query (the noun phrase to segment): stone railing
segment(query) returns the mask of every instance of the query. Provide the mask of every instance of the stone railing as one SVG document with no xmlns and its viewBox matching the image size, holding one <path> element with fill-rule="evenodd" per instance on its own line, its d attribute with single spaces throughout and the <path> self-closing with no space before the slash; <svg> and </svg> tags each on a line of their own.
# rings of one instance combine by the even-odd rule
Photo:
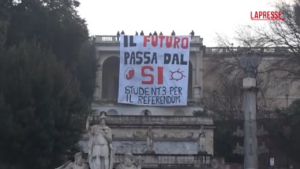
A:
<svg viewBox="0 0 300 169">
<path fill-rule="evenodd" d="M 175 155 L 169 154 L 171 155 L 161 154 L 134 154 L 133 156 L 137 159 L 141 158 L 140 159 L 142 163 L 142 168 L 150 168 L 155 167 L 153 168 L 162 167 L 173 167 L 186 165 L 187 166 L 192 166 L 197 167 L 205 165 L 210 165 L 210 164 L 212 157 L 211 155 L 190 155 L 192 154 L 184 155 Z M 124 161 L 124 155 L 122 154 L 116 154 L 115 157 L 115 165 L 116 165 Z"/>
<path fill-rule="evenodd" d="M 118 103 L 117 99 L 97 99 L 99 100 L 95 100 L 94 99 L 93 104 L 98 104 L 104 106 L 112 106 L 116 105 L 129 106 L 133 106 L 129 104 L 124 104 Z M 200 105 L 198 104 L 203 105 L 203 101 L 202 99 L 198 100 L 194 99 L 188 99 L 187 104 L 187 106 L 191 106 L 198 105 L 196 106 Z M 148 105 L 144 105 L 146 108 L 147 106 Z M 141 105 L 139 106 L 144 106 L 143 105 Z"/>
<path fill-rule="evenodd" d="M 242 47 L 235 47 L 231 48 L 221 47 L 206 47 L 205 51 L 205 55 L 203 55 L 208 57 L 208 56 L 224 54 L 230 54 L 242 52 L 249 51 L 250 48 Z M 268 55 L 275 55 L 282 54 L 286 52 L 290 52 L 290 50 L 289 48 L 281 47 L 255 47 L 250 49 L 258 53 Z"/>
<path fill-rule="evenodd" d="M 178 126 L 183 125 L 181 126 L 187 125 L 191 126 L 192 125 L 198 126 L 203 125 L 213 125 L 213 121 L 212 118 L 206 117 L 186 116 L 127 116 L 114 115 L 110 116 L 107 116 L 106 123 L 109 125 L 122 125 L 126 124 L 133 125 L 174 125 Z M 100 115 L 95 115 L 97 116 L 92 116 L 90 120 L 90 124 L 98 124 L 100 119 Z"/>
<path fill-rule="evenodd" d="M 116 35 L 108 35 L 104 36 L 102 35 L 96 35 L 95 38 L 95 42 L 98 43 L 119 43 L 118 39 Z M 203 40 L 204 39 L 199 37 L 201 36 L 194 36 L 192 40 L 191 39 L 191 43 L 198 43 L 202 44 Z"/>
<path fill-rule="evenodd" d="M 277 114 L 273 113 L 265 114 L 267 113 L 257 113 L 256 115 L 257 119 L 277 119 L 281 117 Z M 244 115 L 242 112 L 241 114 L 237 114 L 233 117 L 236 119 L 244 119 Z"/>
</svg>

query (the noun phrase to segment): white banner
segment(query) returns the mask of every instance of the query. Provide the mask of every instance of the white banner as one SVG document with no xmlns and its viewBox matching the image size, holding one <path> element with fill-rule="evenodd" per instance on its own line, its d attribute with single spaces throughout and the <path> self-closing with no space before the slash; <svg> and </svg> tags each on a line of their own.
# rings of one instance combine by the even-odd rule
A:
<svg viewBox="0 0 300 169">
<path fill-rule="evenodd" d="M 119 82 L 118 103 L 141 105 L 164 106 L 180 106 L 187 105 L 188 82 L 190 45 L 190 36 L 130 36 L 124 35 L 120 37 L 120 63 Z"/>
</svg>

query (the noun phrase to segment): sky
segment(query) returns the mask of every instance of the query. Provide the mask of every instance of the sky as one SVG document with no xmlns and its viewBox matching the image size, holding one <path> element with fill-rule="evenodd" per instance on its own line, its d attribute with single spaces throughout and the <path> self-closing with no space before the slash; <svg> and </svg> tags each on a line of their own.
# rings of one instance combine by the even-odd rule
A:
<svg viewBox="0 0 300 169">
<path fill-rule="evenodd" d="M 250 12 L 261 11 L 270 11 L 274 10 L 274 3 L 277 0 L 184 0 L 112 0 L 80 0 L 81 5 L 78 10 L 80 16 L 84 18 L 87 22 L 89 30 L 91 35 L 116 35 L 117 32 L 124 30 L 125 34 L 129 34 L 134 35 L 136 31 L 140 32 L 142 29 L 146 35 L 152 32 L 163 32 L 164 35 L 170 34 L 174 30 L 177 35 L 187 35 L 193 30 L 197 36 L 201 36 L 203 39 L 203 44 L 208 47 L 212 47 L 217 46 L 216 33 L 232 38 L 235 36 L 235 32 L 240 26 L 247 25 L 264 24 L 269 21 L 252 21 L 250 18 Z"/>
</svg>

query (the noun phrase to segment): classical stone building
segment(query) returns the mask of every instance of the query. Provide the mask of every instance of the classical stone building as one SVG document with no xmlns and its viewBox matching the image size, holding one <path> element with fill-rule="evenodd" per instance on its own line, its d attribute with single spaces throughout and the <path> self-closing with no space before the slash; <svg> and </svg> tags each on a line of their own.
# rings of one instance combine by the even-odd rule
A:
<svg viewBox="0 0 300 169">
<path fill-rule="evenodd" d="M 93 104 L 93 108 L 97 111 L 95 112 L 106 111 L 110 115 L 173 115 L 177 116 L 192 115 L 193 111 L 198 110 L 204 110 L 201 101 L 206 94 L 210 93 L 214 90 L 217 80 L 215 76 L 208 74 L 212 64 L 215 60 L 212 58 L 225 57 L 232 58 L 231 54 L 227 48 L 209 47 L 204 47 L 203 40 L 200 36 L 194 36 L 191 42 L 188 87 L 188 98 L 189 102 L 188 106 L 174 107 L 160 107 L 142 106 L 126 105 L 117 104 L 119 77 L 119 56 L 120 52 L 119 47 L 119 41 L 117 41 L 117 36 L 95 36 L 94 42 L 96 45 L 96 51 L 100 66 L 97 79 L 97 83 L 98 87 L 95 92 L 95 101 Z M 288 86 L 280 86 L 270 87 L 264 97 L 267 100 L 268 104 L 278 107 L 285 107 L 299 96 L 298 90 L 299 84 L 293 84 Z M 265 67 L 271 62 L 275 60 L 283 52 L 282 49 L 274 48 L 255 48 L 254 50 L 258 51 L 263 57 L 259 68 Z M 231 51 L 237 52 L 244 49 L 239 47 L 231 49 Z"/>
<path fill-rule="evenodd" d="M 155 169 L 160 168 L 183 168 L 187 167 L 192 168 L 223 169 L 224 162 L 222 158 L 217 158 L 213 157 L 214 149 L 214 127 L 212 118 L 206 117 L 184 116 L 140 116 L 118 115 L 110 115 L 105 118 L 107 126 L 112 130 L 112 145 L 115 152 L 114 167 L 115 167 L 124 161 L 124 155 L 128 153 L 132 154 L 136 159 L 140 159 L 141 163 L 141 168 Z M 89 150 L 88 147 L 88 143 L 91 133 L 87 133 L 79 143 L 83 149 L 83 153 L 87 154 Z M 90 118 L 87 125 L 91 126 L 99 124 L 103 113 L 102 111 L 101 115 L 95 115 Z M 204 140 L 203 144 L 199 144 L 199 135 L 202 131 L 204 134 Z M 203 145 L 203 150 L 199 147 Z"/>
<path fill-rule="evenodd" d="M 188 106 L 161 107 L 127 105 L 117 104 L 119 77 L 119 62 L 120 46 L 116 36 L 96 36 L 94 41 L 96 45 L 96 52 L 100 67 L 97 78 L 97 83 L 98 87 L 94 94 L 95 100 L 92 106 L 96 113 L 89 120 L 90 125 L 95 124 L 99 124 L 99 114 L 103 111 L 107 113 L 107 124 L 112 130 L 112 144 L 116 152 L 114 164 L 116 166 L 122 163 L 122 159 L 126 153 L 130 153 L 137 158 L 140 157 L 143 162 L 142 168 L 186 168 L 217 168 L 221 169 L 222 160 L 218 160 L 219 166 L 213 167 L 212 162 L 214 158 L 214 124 L 212 118 L 206 117 L 198 117 L 192 116 L 194 111 L 203 110 L 203 105 L 201 101 L 206 94 L 214 90 L 217 79 L 208 73 L 212 62 L 215 60 L 211 58 L 224 57 L 232 58 L 227 48 L 208 48 L 203 45 L 203 39 L 196 35 L 191 42 L 188 87 L 188 101 Z M 271 99 L 276 101 L 280 107 L 286 107 L 286 94 L 289 94 L 288 104 L 292 102 L 297 96 L 297 85 L 287 87 L 288 90 L 281 92 L 275 88 L 272 88 L 267 92 L 266 99 Z M 279 56 L 281 51 L 275 48 L 256 48 L 263 56 L 260 67 L 265 67 Z M 205 143 L 204 148 L 207 154 L 203 154 L 199 153 L 199 134 L 201 125 L 205 132 Z M 87 146 L 88 138 L 88 134 L 79 142 L 86 154 L 88 151 Z M 148 133 L 150 129 L 153 134 L 153 145 L 149 154 Z M 233 48 L 238 52 L 241 48 Z"/>
<path fill-rule="evenodd" d="M 203 84 L 202 75 L 203 77 L 203 57 L 204 47 L 202 42 L 203 40 L 200 36 L 196 36 L 192 39 L 191 43 L 190 52 L 188 91 L 189 106 L 173 107 L 164 107 L 142 106 L 134 106 L 117 104 L 118 91 L 119 79 L 119 56 L 120 52 L 119 48 L 120 44 L 116 36 L 95 36 L 95 40 L 97 56 L 99 60 L 100 67 L 98 72 L 97 83 L 98 87 L 95 92 L 95 103 L 93 104 L 93 108 L 98 111 L 95 112 L 106 111 L 110 115 L 174 115 L 178 116 L 193 115 L 193 111 L 202 110 L 201 99 L 202 95 L 200 91 Z"/>
<path fill-rule="evenodd" d="M 260 86 L 260 90 L 263 90 L 264 94 L 263 98 L 267 105 L 271 108 L 284 108 L 290 104 L 296 99 L 299 99 L 300 94 L 299 90 L 300 84 L 299 82 L 287 83 L 281 83 L 279 79 L 274 80 L 271 75 L 270 77 L 262 77 L 267 82 L 263 89 Z M 210 69 L 216 60 L 230 60 L 234 63 L 237 58 L 236 55 L 240 55 L 241 51 L 246 51 L 250 49 L 248 48 L 236 47 L 232 48 L 218 47 L 204 47 L 203 58 L 203 84 L 202 89 L 203 93 L 210 93 L 214 90 L 217 79 L 209 72 Z M 256 52 L 260 57 L 260 63 L 258 69 L 263 72 L 273 63 L 280 61 L 284 57 L 287 52 L 288 48 L 268 47 L 257 47 L 251 49 Z"/>
</svg>

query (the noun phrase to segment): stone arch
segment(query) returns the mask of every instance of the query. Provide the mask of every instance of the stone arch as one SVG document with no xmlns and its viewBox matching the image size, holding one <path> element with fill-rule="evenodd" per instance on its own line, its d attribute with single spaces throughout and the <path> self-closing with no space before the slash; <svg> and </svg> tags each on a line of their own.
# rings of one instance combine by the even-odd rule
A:
<svg viewBox="0 0 300 169">
<path fill-rule="evenodd" d="M 115 56 L 110 56 L 103 61 L 102 68 L 102 97 L 103 99 L 107 99 L 116 100 L 118 96 L 119 82 L 119 64 L 120 60 L 119 57 Z"/>
<path fill-rule="evenodd" d="M 185 115 L 184 111 L 180 110 L 177 110 L 174 112 L 174 116 L 185 116 Z"/>
<path fill-rule="evenodd" d="M 118 115 L 118 111 L 114 109 L 111 109 L 107 111 L 107 115 Z"/>
<path fill-rule="evenodd" d="M 141 115 L 146 116 L 151 116 L 152 114 L 150 110 L 146 109 L 145 109 L 141 111 Z"/>
<path fill-rule="evenodd" d="M 106 60 L 112 57 L 116 57 L 119 58 L 119 56 L 111 55 L 101 55 L 99 63 L 101 65 L 105 65 L 103 64 L 107 61 Z"/>
<path fill-rule="evenodd" d="M 193 97 L 193 66 L 191 61 L 189 61 L 189 68 L 188 83 L 188 99 L 192 99 Z"/>
</svg>

